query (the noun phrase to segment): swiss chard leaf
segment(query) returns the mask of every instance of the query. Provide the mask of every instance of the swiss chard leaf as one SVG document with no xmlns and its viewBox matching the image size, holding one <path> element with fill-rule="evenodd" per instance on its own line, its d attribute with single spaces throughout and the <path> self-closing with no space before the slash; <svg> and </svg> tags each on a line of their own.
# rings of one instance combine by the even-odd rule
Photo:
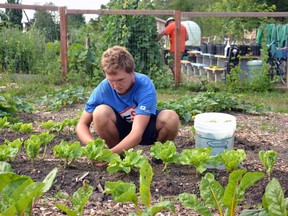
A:
<svg viewBox="0 0 288 216">
<path fill-rule="evenodd" d="M 179 194 L 177 198 L 178 198 L 181 203 L 185 206 L 194 210 L 202 215 L 208 216 L 212 216 L 212 214 L 209 209 L 209 208 L 204 205 L 204 204 L 199 201 L 197 196 L 193 194 L 185 193 L 181 193 L 183 194 Z"/>
<path fill-rule="evenodd" d="M 265 192 L 262 203 L 264 208 L 268 214 L 269 215 L 273 215 L 278 216 L 287 215 L 288 213 L 286 205 L 285 206 L 284 192 L 278 180 L 274 178 L 268 183 L 268 184 L 266 187 Z"/>
</svg>

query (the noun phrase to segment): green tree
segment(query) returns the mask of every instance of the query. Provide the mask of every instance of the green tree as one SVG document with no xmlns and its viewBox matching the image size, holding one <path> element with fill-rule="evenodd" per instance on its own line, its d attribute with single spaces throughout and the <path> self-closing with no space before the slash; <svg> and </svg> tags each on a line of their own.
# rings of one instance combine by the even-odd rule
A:
<svg viewBox="0 0 288 216">
<path fill-rule="evenodd" d="M 58 21 L 56 15 L 51 12 L 47 11 L 42 11 L 38 10 L 40 11 L 36 11 L 34 15 L 35 22 L 34 26 L 45 34 L 45 38 L 46 42 L 50 41 L 52 42 L 56 40 L 59 40 L 60 36 L 60 26 Z M 53 3 L 48 3 L 47 6 L 53 6 Z"/>
<path fill-rule="evenodd" d="M 68 24 L 68 32 L 71 29 L 78 29 L 82 26 L 85 25 L 85 18 L 83 14 L 68 14 L 68 22 L 67 20 Z"/>
<path fill-rule="evenodd" d="M 225 35 L 231 37 L 236 40 L 242 40 L 244 30 L 250 31 L 254 29 L 259 27 L 263 22 L 267 22 L 268 18 L 233 18 L 227 17 L 229 18 L 217 18 L 211 19 L 211 24 L 218 27 L 219 32 L 221 36 Z M 214 12 L 270 12 L 275 11 L 275 6 L 269 7 L 266 3 L 260 4 L 256 2 L 252 2 L 249 0 L 244 0 L 240 1 L 236 0 L 221 0 L 212 5 L 211 11 Z"/>
<path fill-rule="evenodd" d="M 12 9 L 6 8 L 5 12 L 7 16 L 8 20 L 12 26 L 16 27 L 20 29 L 22 29 L 22 22 L 21 24 L 22 18 L 22 9 Z M 7 3 L 10 4 L 21 4 L 22 0 L 7 0 Z"/>
</svg>

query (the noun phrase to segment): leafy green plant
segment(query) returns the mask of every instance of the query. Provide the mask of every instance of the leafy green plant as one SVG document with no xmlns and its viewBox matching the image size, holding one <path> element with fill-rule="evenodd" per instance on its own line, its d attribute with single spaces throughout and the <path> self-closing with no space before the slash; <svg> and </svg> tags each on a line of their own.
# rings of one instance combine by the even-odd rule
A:
<svg viewBox="0 0 288 216">
<path fill-rule="evenodd" d="M 177 197 L 183 205 L 190 208 L 203 215 L 212 215 L 211 208 L 217 210 L 219 215 L 222 216 L 227 215 L 234 216 L 236 212 L 236 208 L 239 202 L 243 200 L 246 189 L 252 186 L 264 176 L 264 173 L 260 172 L 248 172 L 245 170 L 234 170 L 229 176 L 228 186 L 224 189 L 219 182 L 214 179 L 214 175 L 210 173 L 205 174 L 201 181 L 199 185 L 201 200 L 195 194 L 183 193 Z"/>
<path fill-rule="evenodd" d="M 277 152 L 273 150 L 268 150 L 266 151 L 262 150 L 258 152 L 259 158 L 262 164 L 263 165 L 269 180 L 270 182 L 273 166 L 274 168 L 275 163 L 277 159 Z"/>
<path fill-rule="evenodd" d="M 31 160 L 33 166 L 34 166 L 36 157 L 38 156 L 40 151 L 41 145 L 43 143 L 41 143 L 39 138 L 34 136 L 35 137 L 30 137 L 30 138 L 24 141 L 24 145 L 25 151 L 27 155 Z"/>
<path fill-rule="evenodd" d="M 52 185 L 57 173 L 57 168 L 54 168 L 45 178 L 42 182 L 35 182 L 28 176 L 22 176 L 15 174 L 9 164 L 0 161 L 0 195 L 1 199 L 0 206 L 0 214 L 4 216 L 5 215 L 32 215 L 32 211 L 33 205 L 39 197 L 40 197 L 51 188 Z"/>
<path fill-rule="evenodd" d="M 60 134 L 60 132 L 64 130 L 65 126 L 66 127 L 68 128 L 68 133 L 70 133 L 71 127 L 73 127 L 75 133 L 75 127 L 77 124 L 79 120 L 78 118 L 72 118 L 70 119 L 65 119 L 64 121 L 60 122 L 56 122 L 52 120 L 50 120 L 46 122 L 42 122 L 40 123 L 43 128 L 49 131 L 55 130 L 56 131 Z"/>
<path fill-rule="evenodd" d="M 56 124 L 56 122 L 52 120 L 48 120 L 47 122 L 41 122 L 40 124 L 43 128 L 47 130 L 51 130 L 53 127 L 54 129 L 54 127 Z"/>
<path fill-rule="evenodd" d="M 222 153 L 216 156 L 219 156 L 217 157 L 224 166 L 227 171 L 230 172 L 235 170 L 239 167 L 240 163 L 246 159 L 246 154 L 244 150 L 243 149 L 239 149 L 235 150 L 231 149 L 232 150 L 226 150 Z"/>
<path fill-rule="evenodd" d="M 4 140 L 4 144 L 0 145 L 0 161 L 9 161 L 9 162 L 13 161 L 16 156 L 19 152 L 23 142 L 21 139 L 15 139 L 15 140 L 11 142 L 8 140 Z"/>
<path fill-rule="evenodd" d="M 33 132 L 34 130 L 32 123 L 27 123 L 17 122 L 19 123 L 15 123 L 9 126 L 13 131 L 22 133 Z"/>
<path fill-rule="evenodd" d="M 55 205 L 58 209 L 64 212 L 68 215 L 70 216 L 74 216 L 83 215 L 83 210 L 85 205 L 90 198 L 92 194 L 93 190 L 93 188 L 92 186 L 85 183 L 85 181 L 84 179 L 83 186 L 80 188 L 75 192 L 74 193 L 72 197 L 66 196 L 68 197 L 64 197 L 68 200 L 71 201 L 72 205 L 72 208 L 69 206 L 63 204 L 57 203 Z"/>
<path fill-rule="evenodd" d="M 11 116 L 18 112 L 21 112 L 32 113 L 33 110 L 31 105 L 27 102 L 22 100 L 20 97 L 11 95 L 9 94 L 4 94 L 0 96 L 0 117 L 7 116 Z"/>
<path fill-rule="evenodd" d="M 187 122 L 192 121 L 192 116 L 200 113 L 207 112 L 231 111 L 231 110 L 247 112 L 249 113 L 254 112 L 260 112 L 260 113 L 264 111 L 264 104 L 253 104 L 241 99 L 241 96 L 230 93 L 224 92 L 217 93 L 213 92 L 205 92 L 195 95 L 197 96 L 184 96 L 177 99 L 172 99 L 164 101 L 158 102 L 158 107 L 161 109 L 171 109 L 176 111 L 180 118 Z"/>
<path fill-rule="evenodd" d="M 75 128 L 79 121 L 79 119 L 77 118 L 68 118 L 70 119 L 66 119 L 62 122 L 63 126 L 64 127 L 68 127 L 68 133 L 70 133 L 71 126 L 72 128 L 73 126 L 73 130 L 75 133 Z"/>
<path fill-rule="evenodd" d="M 174 142 L 169 140 L 164 143 L 159 142 L 155 142 L 155 143 L 150 149 L 150 154 L 152 158 L 154 158 L 162 160 L 164 164 L 163 171 L 166 170 L 167 166 L 170 164 L 177 162 L 178 158 L 177 150 Z"/>
<path fill-rule="evenodd" d="M 284 198 L 284 192 L 278 180 L 274 178 L 268 183 L 266 187 L 265 192 L 262 198 L 262 207 L 258 209 L 252 209 L 246 210 L 246 209 L 241 211 L 240 216 L 268 216 L 273 215 L 277 216 L 277 215 L 281 216 L 288 215 L 288 198 Z"/>
<path fill-rule="evenodd" d="M 0 118 L 0 129 L 3 129 L 9 127 L 9 123 L 7 117 L 6 116 L 2 118 Z"/>
<path fill-rule="evenodd" d="M 192 149 L 186 149 L 182 151 L 179 155 L 179 157 L 178 162 L 185 165 L 194 165 L 196 168 L 197 173 L 202 173 L 207 169 L 206 165 L 210 163 L 212 157 L 211 154 L 212 148 L 194 148 Z"/>
<path fill-rule="evenodd" d="M 86 101 L 86 94 L 84 90 L 84 88 L 79 86 L 80 87 L 66 89 L 64 90 L 60 90 L 54 93 L 47 95 L 46 95 L 40 100 L 39 101 L 40 105 L 48 107 L 47 108 L 47 110 L 58 110 L 64 106 L 74 104 L 72 103 L 82 102 Z"/>
<path fill-rule="evenodd" d="M 64 159 L 64 169 L 76 159 L 80 157 L 81 157 L 82 153 L 80 142 L 76 141 L 72 143 L 71 144 L 63 140 L 58 145 L 54 146 L 53 151 L 55 157 L 59 157 L 63 159 Z"/>
<path fill-rule="evenodd" d="M 143 211 L 141 210 L 136 192 L 136 188 L 135 184 L 130 183 L 126 183 L 120 180 L 116 182 L 105 182 L 105 188 L 104 193 L 111 194 L 115 202 L 132 202 L 135 206 L 137 214 L 128 214 L 132 216 L 135 215 L 141 216 L 150 215 L 154 215 L 164 209 L 167 209 L 171 211 L 175 212 L 175 208 L 173 202 L 169 201 L 164 201 L 154 204 L 156 205 L 151 206 L 151 196 L 150 187 L 152 180 L 154 174 L 151 166 L 147 160 L 141 164 L 140 171 L 140 191 L 139 191 L 142 204 L 146 207 Z"/>
<path fill-rule="evenodd" d="M 113 154 L 110 159 L 110 161 L 107 167 L 107 171 L 111 173 L 115 173 L 121 170 L 122 170 L 126 173 L 130 173 L 131 171 L 134 167 L 139 168 L 141 167 L 143 163 L 147 161 L 147 159 L 146 157 L 142 155 L 142 150 L 134 151 L 134 149 L 129 149 L 129 150 L 124 152 L 123 159 L 117 154 Z"/>
<path fill-rule="evenodd" d="M 34 134 L 30 136 L 30 139 L 38 139 L 41 146 L 44 145 L 44 149 L 42 159 L 44 159 L 46 155 L 47 149 L 47 147 L 55 137 L 55 135 L 53 134 L 49 134 L 49 132 L 43 132 L 39 134 Z"/>
<path fill-rule="evenodd" d="M 113 153 L 108 147 L 103 139 L 96 139 L 93 141 L 89 142 L 86 146 L 82 147 L 82 156 L 86 156 L 89 160 L 93 167 L 94 167 L 94 161 L 105 162 L 109 162 L 111 157 Z"/>
</svg>

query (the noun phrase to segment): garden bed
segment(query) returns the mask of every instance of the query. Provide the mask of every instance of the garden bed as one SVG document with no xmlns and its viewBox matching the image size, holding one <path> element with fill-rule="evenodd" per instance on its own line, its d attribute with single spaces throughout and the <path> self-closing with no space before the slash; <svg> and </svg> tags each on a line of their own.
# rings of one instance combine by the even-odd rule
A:
<svg viewBox="0 0 288 216">
<path fill-rule="evenodd" d="M 127 214 L 136 211 L 132 203 L 125 203 L 125 204 L 113 202 L 111 196 L 103 193 L 104 185 L 106 181 L 114 181 L 121 180 L 125 182 L 133 183 L 139 186 L 139 173 L 135 171 L 129 173 L 119 172 L 112 175 L 103 169 L 99 169 L 93 170 L 84 159 L 77 160 L 65 169 L 61 160 L 53 156 L 52 148 L 62 140 L 70 142 L 79 141 L 75 133 L 69 134 L 64 131 L 55 137 L 50 145 L 45 160 L 37 159 L 33 167 L 23 150 L 11 164 L 17 173 L 23 175 L 28 175 L 35 181 L 42 181 L 44 178 L 54 167 L 58 167 L 58 171 L 55 182 L 50 190 L 43 196 L 38 201 L 33 210 L 33 215 L 65 215 L 54 206 L 55 203 L 64 202 L 63 200 L 55 198 L 56 193 L 60 191 L 65 194 L 72 195 L 82 184 L 81 177 L 84 176 L 87 183 L 93 186 L 94 190 L 92 195 L 84 210 L 84 215 L 129 215 Z M 285 197 L 288 197 L 288 161 L 287 157 L 288 137 L 288 114 L 281 114 L 271 113 L 263 115 L 255 115 L 239 113 L 229 113 L 236 117 L 237 121 L 237 128 L 235 134 L 234 149 L 244 149 L 247 155 L 246 160 L 241 164 L 241 168 L 247 169 L 249 171 L 261 171 L 265 172 L 258 156 L 259 150 L 275 150 L 278 154 L 278 158 L 273 170 L 272 176 L 278 179 L 285 193 Z M 228 174 L 225 170 L 210 169 L 201 175 L 197 175 L 194 167 L 177 164 L 168 165 L 168 171 L 162 172 L 163 164 L 153 162 L 149 154 L 150 145 L 149 147 L 138 146 L 137 149 L 143 149 L 143 154 L 149 158 L 153 169 L 154 175 L 151 186 L 151 191 L 153 199 L 151 203 L 157 203 L 160 199 L 171 200 L 175 203 L 176 209 L 176 214 L 163 211 L 163 215 L 198 215 L 191 210 L 181 205 L 179 202 L 174 200 L 175 196 L 185 192 L 199 195 L 199 191 L 198 184 L 205 173 L 210 172 L 214 174 L 216 179 L 224 188 L 227 184 Z M 51 120 L 60 122 L 68 118 L 74 118 L 79 116 L 79 111 L 84 107 L 80 104 L 54 112 L 40 112 L 32 114 L 19 114 L 18 116 L 23 122 L 28 123 L 32 122 L 35 129 L 35 133 L 40 133 L 42 129 L 39 123 Z M 245 196 L 245 200 L 240 202 L 238 212 L 243 209 L 254 208 L 260 203 L 269 179 L 266 176 L 246 191 Z M 174 142 L 179 152 L 186 148 L 195 148 L 195 143 L 192 135 L 190 129 L 192 125 L 183 124 L 177 137 Z M 1 131 L 0 144 L 6 139 L 11 141 L 18 138 L 28 139 L 32 133 L 17 133 L 6 129 Z"/>
</svg>

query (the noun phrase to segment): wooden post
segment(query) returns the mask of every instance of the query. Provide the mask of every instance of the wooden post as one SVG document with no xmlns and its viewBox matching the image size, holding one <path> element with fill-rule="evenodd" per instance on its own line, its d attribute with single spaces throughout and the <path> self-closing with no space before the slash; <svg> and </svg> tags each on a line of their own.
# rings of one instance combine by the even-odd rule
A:
<svg viewBox="0 0 288 216">
<path fill-rule="evenodd" d="M 62 81 L 64 82 L 66 81 L 68 64 L 67 55 L 67 19 L 66 12 L 67 8 L 65 7 L 59 7 L 60 17 L 60 35 L 61 53 L 61 61 L 62 77 Z"/>
<path fill-rule="evenodd" d="M 176 87 L 178 87 L 180 83 L 181 77 L 181 56 L 180 45 L 180 41 L 181 23 L 181 11 L 177 11 L 179 10 L 175 11 L 175 18 L 176 26 L 175 24 L 176 32 L 175 50 L 175 60 L 174 58 L 175 63 L 174 68 L 175 66 L 175 83 Z"/>
<path fill-rule="evenodd" d="M 286 57 L 286 90 L 288 90 L 288 57 Z M 288 40 L 288 37 L 287 38 Z"/>
</svg>

